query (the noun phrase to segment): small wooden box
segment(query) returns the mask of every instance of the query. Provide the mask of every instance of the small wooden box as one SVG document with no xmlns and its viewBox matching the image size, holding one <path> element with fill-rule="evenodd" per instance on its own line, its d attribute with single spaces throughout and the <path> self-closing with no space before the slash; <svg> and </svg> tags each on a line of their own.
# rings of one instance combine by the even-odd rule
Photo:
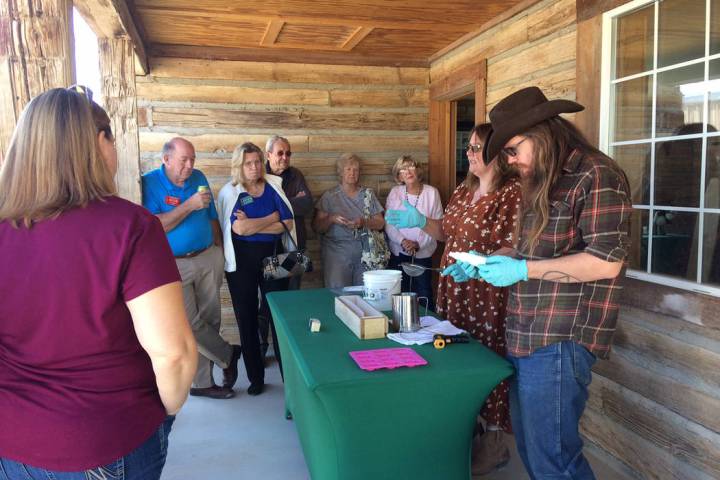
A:
<svg viewBox="0 0 720 480">
<path fill-rule="evenodd" d="M 352 295 L 346 296 L 339 296 L 335 298 L 335 313 L 356 336 L 361 339 L 371 339 L 384 338 L 388 332 L 388 318 L 383 314 L 364 301 L 361 297 Z"/>
</svg>

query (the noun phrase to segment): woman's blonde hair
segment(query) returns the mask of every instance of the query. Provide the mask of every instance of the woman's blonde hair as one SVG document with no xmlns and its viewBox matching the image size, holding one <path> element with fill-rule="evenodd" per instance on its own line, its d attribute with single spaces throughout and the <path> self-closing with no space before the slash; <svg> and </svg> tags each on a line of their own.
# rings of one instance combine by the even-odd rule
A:
<svg viewBox="0 0 720 480">
<path fill-rule="evenodd" d="M 100 153 L 97 137 L 100 128 L 94 123 L 90 100 L 79 93 L 58 88 L 50 90 L 32 99 L 21 114 L 10 143 L 5 160 L 0 168 L 0 221 L 9 220 L 16 226 L 20 221 L 28 228 L 35 222 L 58 217 L 61 213 L 76 207 L 83 207 L 93 200 L 112 195 L 116 192 L 113 174 Z"/>
<path fill-rule="evenodd" d="M 489 191 L 492 192 L 500 189 L 511 179 L 518 176 L 517 170 L 504 161 L 500 158 L 496 158 L 490 165 L 493 170 L 493 181 Z M 491 130 L 491 125 L 487 123 L 475 125 L 470 133 L 470 138 L 474 133 L 479 140 L 480 150 L 477 155 L 482 155 L 482 149 Z M 479 184 L 479 178 L 469 170 L 463 184 L 471 191 L 475 191 Z"/>
<path fill-rule="evenodd" d="M 416 171 L 416 176 L 420 182 L 424 181 L 424 169 L 414 160 L 412 156 L 408 155 L 402 155 L 396 161 L 392 168 L 392 176 L 394 181 L 398 184 L 403 184 L 399 177 L 400 171 L 404 168 L 411 167 L 415 167 Z"/>
<path fill-rule="evenodd" d="M 337 174 L 340 180 L 342 178 L 342 174 L 345 168 L 351 163 L 356 163 L 360 168 L 361 164 L 361 159 L 357 154 L 351 153 L 345 153 L 340 156 L 336 162 L 336 168 Z"/>
<path fill-rule="evenodd" d="M 261 178 L 264 178 L 265 173 L 264 158 L 263 152 L 258 146 L 251 142 L 246 142 L 236 147 L 233 153 L 231 163 L 231 181 L 233 186 L 240 184 L 245 185 L 246 179 L 243 170 L 243 164 L 248 153 L 257 153 L 262 164 L 261 173 Z"/>
</svg>

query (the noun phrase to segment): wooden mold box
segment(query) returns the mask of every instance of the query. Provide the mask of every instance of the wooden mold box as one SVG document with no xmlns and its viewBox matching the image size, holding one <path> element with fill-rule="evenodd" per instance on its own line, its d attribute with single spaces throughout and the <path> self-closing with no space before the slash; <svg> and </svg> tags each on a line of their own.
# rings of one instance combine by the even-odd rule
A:
<svg viewBox="0 0 720 480">
<path fill-rule="evenodd" d="M 361 298 L 352 294 L 347 296 L 339 296 L 335 298 L 335 313 L 352 332 L 360 339 L 371 339 L 384 338 L 388 332 L 388 318 Z"/>
</svg>

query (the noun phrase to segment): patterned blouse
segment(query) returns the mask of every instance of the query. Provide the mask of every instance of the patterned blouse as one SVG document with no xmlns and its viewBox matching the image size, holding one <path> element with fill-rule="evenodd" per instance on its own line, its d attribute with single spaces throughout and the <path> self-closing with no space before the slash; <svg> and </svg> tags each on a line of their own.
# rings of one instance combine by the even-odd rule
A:
<svg viewBox="0 0 720 480">
<path fill-rule="evenodd" d="M 449 255 L 450 252 L 466 252 L 472 250 L 488 255 L 503 247 L 513 248 L 513 238 L 519 213 L 521 198 L 521 188 L 518 180 L 512 180 L 501 188 L 480 198 L 477 202 L 472 203 L 473 193 L 463 184 L 458 186 L 450 199 L 443 218 L 443 230 L 446 236 L 445 250 L 441 262 L 442 269 L 455 262 Z M 495 287 L 483 281 L 475 279 L 457 284 L 451 276 L 440 276 L 437 294 L 437 309 L 439 314 L 460 328 L 467 330 L 471 336 L 503 357 L 506 353 L 505 332 L 505 317 L 507 289 Z M 482 415 L 491 423 L 509 431 L 508 384 L 503 381 L 486 400 Z"/>
</svg>

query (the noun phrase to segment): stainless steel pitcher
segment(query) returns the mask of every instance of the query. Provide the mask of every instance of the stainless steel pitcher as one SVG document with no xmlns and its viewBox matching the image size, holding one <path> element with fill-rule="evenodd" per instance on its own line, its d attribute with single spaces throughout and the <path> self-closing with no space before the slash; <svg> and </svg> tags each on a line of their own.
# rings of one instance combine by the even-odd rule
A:
<svg viewBox="0 0 720 480">
<path fill-rule="evenodd" d="M 416 293 L 412 292 L 405 292 L 392 295 L 392 325 L 393 331 L 404 333 L 416 331 L 420 329 L 420 324 L 418 314 L 418 304 L 420 299 L 424 299 L 426 303 L 425 306 L 425 312 L 427 315 L 428 301 L 428 297 L 418 297 Z"/>
</svg>

